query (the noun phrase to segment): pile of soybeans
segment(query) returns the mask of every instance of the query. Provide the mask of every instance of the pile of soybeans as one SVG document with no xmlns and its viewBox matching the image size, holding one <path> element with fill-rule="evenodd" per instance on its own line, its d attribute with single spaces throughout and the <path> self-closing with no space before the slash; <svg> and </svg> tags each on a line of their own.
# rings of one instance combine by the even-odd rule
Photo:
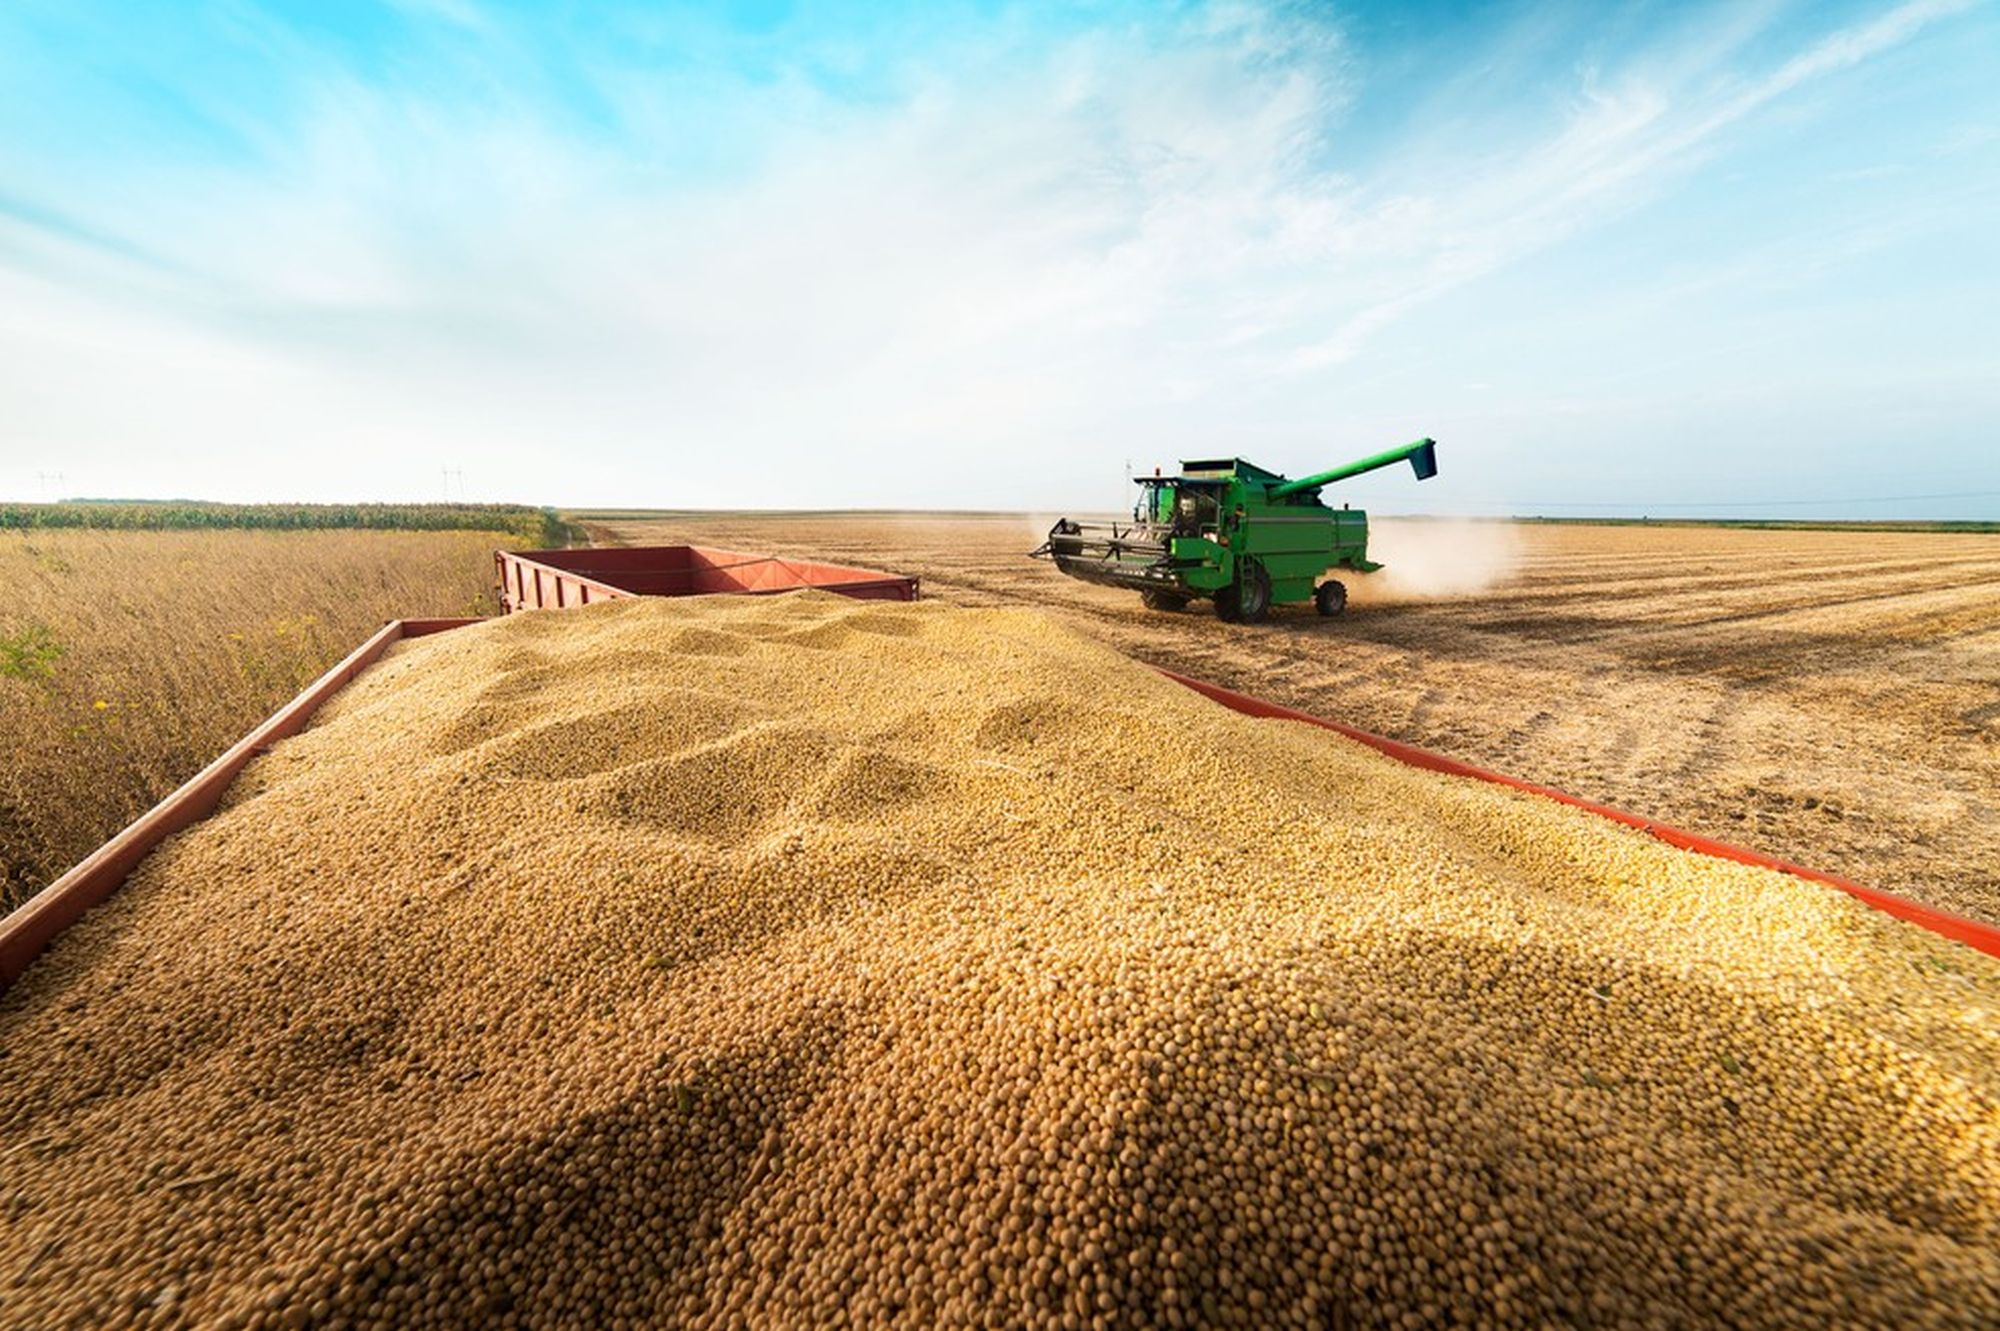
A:
<svg viewBox="0 0 2000 1331">
<path fill-rule="evenodd" d="M 624 602 L 512 618 L 401 645 L 238 780 L 226 808 L 156 851 L 122 892 L 63 937 L 0 1002 L 0 1323 L 10 1327 L 841 1326 L 2000 1326 L 2000 964 L 1810 883 L 1671 850 L 1639 833 L 1526 794 L 1409 769 L 1315 727 L 1241 717 L 1038 616 L 805 595 Z"/>
</svg>

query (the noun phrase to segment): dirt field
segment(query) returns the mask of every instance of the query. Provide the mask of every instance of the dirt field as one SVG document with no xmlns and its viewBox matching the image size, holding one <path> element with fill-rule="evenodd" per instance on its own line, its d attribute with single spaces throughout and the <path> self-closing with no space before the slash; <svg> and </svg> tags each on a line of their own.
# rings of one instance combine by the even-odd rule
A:
<svg viewBox="0 0 2000 1331">
<path fill-rule="evenodd" d="M 1023 555 L 1045 532 L 1049 518 L 704 513 L 597 522 L 598 540 L 698 543 L 822 557 L 921 575 L 925 594 L 973 605 L 1028 603 L 1045 606 L 1128 654 L 1987 920 L 2000 920 L 2000 537 L 1919 533 L 1378 522 L 1374 554 L 1394 571 L 1349 581 L 1356 605 L 1337 622 L 1288 606 L 1257 628 L 1221 624 L 1202 607 L 1175 616 L 1144 611 L 1136 595 L 1080 584 Z"/>
</svg>

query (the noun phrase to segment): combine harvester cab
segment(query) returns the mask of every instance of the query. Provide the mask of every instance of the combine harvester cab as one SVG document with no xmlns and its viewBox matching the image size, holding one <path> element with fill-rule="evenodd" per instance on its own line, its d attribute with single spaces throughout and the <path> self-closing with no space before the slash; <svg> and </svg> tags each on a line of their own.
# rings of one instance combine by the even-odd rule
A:
<svg viewBox="0 0 2000 1331">
<path fill-rule="evenodd" d="M 1139 591 L 1149 609 L 1174 611 L 1201 597 L 1211 599 L 1218 617 L 1231 622 L 1260 622 L 1272 605 L 1312 601 L 1323 616 L 1341 615 L 1347 602 L 1344 583 L 1324 577 L 1338 568 L 1366 574 L 1382 567 L 1367 558 L 1367 516 L 1363 511 L 1323 504 L 1319 494 L 1325 486 L 1407 460 L 1420 481 L 1436 475 L 1435 441 L 1428 438 L 1294 481 L 1241 459 L 1184 461 L 1179 475 L 1136 478 L 1143 491 L 1129 523 L 1091 523 L 1060 519 L 1032 557 L 1051 558 L 1061 572 L 1080 580 Z"/>
</svg>

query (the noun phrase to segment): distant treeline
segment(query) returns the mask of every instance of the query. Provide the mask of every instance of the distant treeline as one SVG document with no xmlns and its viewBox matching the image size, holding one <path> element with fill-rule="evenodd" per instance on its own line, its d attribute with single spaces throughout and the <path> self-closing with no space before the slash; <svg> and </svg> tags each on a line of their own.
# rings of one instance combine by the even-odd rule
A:
<svg viewBox="0 0 2000 1331">
<path fill-rule="evenodd" d="M 2000 534 L 2000 521 L 1974 520 L 1881 519 L 1877 520 L 1854 519 L 1658 518 L 1566 517 L 1522 516 L 1501 521 L 1550 525 L 1572 525 L 1729 528 L 1753 530 L 1779 530 L 1983 534 Z"/>
<path fill-rule="evenodd" d="M 446 503 L 424 504 L 231 504 L 196 501 L 85 501 L 38 504 L 0 504 L 0 529 L 74 528 L 147 530 L 252 528 L 278 529 L 482 530 L 508 533 L 528 545 L 547 547 L 570 545 L 574 530 L 554 510 L 520 505 Z"/>
</svg>

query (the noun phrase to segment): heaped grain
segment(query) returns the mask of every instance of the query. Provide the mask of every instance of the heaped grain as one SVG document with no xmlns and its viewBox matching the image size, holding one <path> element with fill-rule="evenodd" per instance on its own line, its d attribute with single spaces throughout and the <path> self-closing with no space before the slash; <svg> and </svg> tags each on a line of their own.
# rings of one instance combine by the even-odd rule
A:
<svg viewBox="0 0 2000 1331">
<path fill-rule="evenodd" d="M 1322 731 L 1237 716 L 1035 615 L 801 596 L 614 604 L 512 619 L 402 646 L 239 781 L 229 808 L 167 846 L 0 1001 L 0 1320 L 9 1324 L 444 1325 L 1994 1325 L 2000 1300 L 2000 966 L 1811 884 L 1685 854 L 1546 800 L 1406 769 Z"/>
<path fill-rule="evenodd" d="M 2000 536 L 1901 530 L 1893 524 L 1844 530 L 1758 530 L 1695 524 L 1452 523 L 1374 516 L 1370 545 L 1386 573 L 1348 580 L 1350 613 L 1328 621 L 1308 605 L 1279 607 L 1262 628 L 1223 625 L 1198 605 L 1179 615 L 1146 610 L 1136 592 L 1082 583 L 1022 554 L 1042 542 L 1054 515 L 707 513 L 620 516 L 594 525 L 600 539 L 628 544 L 691 543 L 854 563 L 921 576 L 926 593 L 968 607 L 1032 606 L 1140 658 L 1687 828 L 2000 925 Z M 1410 600 L 1412 568 L 1434 579 L 1424 600 Z M 1472 592 L 1511 563 L 1512 576 Z"/>
</svg>

